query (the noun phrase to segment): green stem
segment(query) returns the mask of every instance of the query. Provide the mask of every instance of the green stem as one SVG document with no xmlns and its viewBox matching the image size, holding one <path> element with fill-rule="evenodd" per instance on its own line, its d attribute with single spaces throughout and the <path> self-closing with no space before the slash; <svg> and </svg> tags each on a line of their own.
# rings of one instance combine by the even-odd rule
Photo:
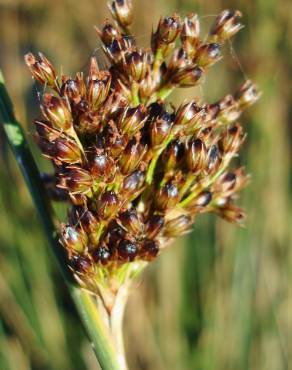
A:
<svg viewBox="0 0 292 370">
<path fill-rule="evenodd" d="M 157 149 L 154 154 L 151 160 L 147 171 L 146 178 L 146 183 L 150 185 L 152 183 L 155 170 L 157 162 L 160 156 L 163 151 L 174 137 L 174 135 L 172 132 L 167 139 L 162 145 L 162 146 Z"/>
<path fill-rule="evenodd" d="M 139 86 L 137 82 L 135 81 L 133 81 L 131 87 L 132 104 L 135 106 L 138 106 L 140 102 L 139 97 Z"/>
<path fill-rule="evenodd" d="M 161 88 L 158 92 L 157 94 L 157 98 L 161 98 L 163 100 L 167 98 L 172 92 L 174 90 L 175 86 L 171 85 L 166 85 L 162 87 Z"/>
<path fill-rule="evenodd" d="M 23 129 L 17 121 L 14 115 L 12 103 L 5 87 L 3 75 L 0 70 L 0 120 L 3 127 L 6 138 L 15 156 L 31 194 L 34 203 L 39 215 L 41 222 L 50 245 L 59 265 L 62 275 L 66 282 L 71 295 L 93 346 L 100 365 L 103 370 L 119 370 L 120 366 L 114 350 L 114 347 L 107 333 L 103 323 L 89 293 L 77 286 L 67 266 L 66 256 L 64 250 L 60 244 L 52 216 L 52 211 L 38 170 L 24 135 Z"/>
</svg>

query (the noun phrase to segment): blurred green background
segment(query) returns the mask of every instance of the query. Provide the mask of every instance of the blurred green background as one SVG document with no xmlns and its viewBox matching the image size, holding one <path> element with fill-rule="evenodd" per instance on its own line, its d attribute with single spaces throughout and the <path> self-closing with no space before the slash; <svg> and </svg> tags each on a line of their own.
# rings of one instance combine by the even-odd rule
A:
<svg viewBox="0 0 292 370">
<path fill-rule="evenodd" d="M 192 234 L 180 240 L 152 265 L 134 289 L 128 306 L 125 323 L 126 346 L 131 370 L 288 370 L 292 365 L 292 225 L 291 221 L 292 75 L 292 0 L 146 0 L 135 0 L 135 21 L 134 33 L 141 45 L 148 45 L 151 29 L 161 14 L 197 12 L 201 15 L 202 28 L 206 29 L 217 13 L 226 8 L 239 9 L 244 13 L 243 22 L 246 26 L 231 44 L 224 49 L 225 62 L 213 67 L 204 86 L 198 90 L 181 90 L 174 97 L 175 102 L 198 94 L 211 102 L 234 90 L 247 78 L 255 80 L 264 94 L 258 104 L 241 118 L 248 133 L 248 140 L 240 159 L 252 175 L 252 184 L 244 191 L 240 202 L 249 214 L 246 228 L 241 229 L 210 216 L 198 217 Z M 12 155 L 1 138 L 0 180 L 0 370 L 65 370 L 98 369 L 93 354 L 47 246 L 28 192 Z M 89 55 L 96 54 L 102 66 L 104 59 L 93 26 L 100 24 L 107 15 L 106 0 L 0 0 L 0 62 L 20 120 L 23 124 L 38 158 L 39 154 L 32 142 L 32 119 L 39 115 L 38 92 L 23 62 L 23 55 L 29 51 L 43 51 L 65 74 L 87 69 Z M 44 168 L 44 161 L 39 159 L 39 164 Z"/>
</svg>

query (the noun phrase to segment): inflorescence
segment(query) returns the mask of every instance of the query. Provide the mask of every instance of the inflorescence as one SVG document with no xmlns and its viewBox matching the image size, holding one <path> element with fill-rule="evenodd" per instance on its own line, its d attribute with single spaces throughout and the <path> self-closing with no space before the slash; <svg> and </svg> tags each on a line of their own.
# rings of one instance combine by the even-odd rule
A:
<svg viewBox="0 0 292 370">
<path fill-rule="evenodd" d="M 129 30 L 132 22 L 132 3 L 128 0 L 115 0 L 109 6 L 115 22 L 106 21 L 101 29 L 97 29 L 109 66 L 107 70 L 99 70 L 96 58 L 91 58 L 88 77 L 78 72 L 74 78 L 64 75 L 59 78 L 51 63 L 41 53 L 37 59 L 32 53 L 26 55 L 25 60 L 34 78 L 54 92 L 44 94 L 41 108 L 43 119 L 35 121 L 36 140 L 43 154 L 52 161 L 55 171 L 54 177 L 45 176 L 50 195 L 71 202 L 67 224 L 62 225 L 60 232 L 61 243 L 67 251 L 70 266 L 79 280 L 91 287 L 89 282 L 133 261 L 151 261 L 175 238 L 189 231 L 197 215 L 206 212 L 213 212 L 227 220 L 241 224 L 245 214 L 233 202 L 238 191 L 246 185 L 248 178 L 243 168 L 230 169 L 230 162 L 236 156 L 245 138 L 244 131 L 237 121 L 242 111 L 258 99 L 259 93 L 252 82 L 246 81 L 234 95 L 228 95 L 213 104 L 203 103 L 198 97 L 175 108 L 164 100 L 175 88 L 196 86 L 202 83 L 209 68 L 221 59 L 221 49 L 223 44 L 242 28 L 239 11 L 224 10 L 216 19 L 208 35 L 202 41 L 199 22 L 197 14 L 190 14 L 183 21 L 177 14 L 160 19 L 156 30 L 152 32 L 150 49 L 139 48 Z"/>
</svg>

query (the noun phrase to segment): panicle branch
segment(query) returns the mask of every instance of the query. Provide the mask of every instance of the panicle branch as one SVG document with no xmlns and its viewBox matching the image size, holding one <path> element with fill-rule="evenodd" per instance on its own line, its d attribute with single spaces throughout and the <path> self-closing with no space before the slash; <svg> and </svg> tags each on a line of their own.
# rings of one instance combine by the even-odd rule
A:
<svg viewBox="0 0 292 370">
<path fill-rule="evenodd" d="M 82 285 L 97 294 L 107 285 L 114 293 L 125 279 L 131 277 L 129 266 L 144 265 L 156 258 L 164 247 L 170 244 L 173 239 L 189 231 L 197 215 L 212 211 L 227 220 L 242 225 L 245 217 L 243 211 L 234 205 L 237 193 L 250 181 L 243 168 L 234 169 L 230 166 L 232 159 L 237 156 L 246 136 L 238 120 L 243 110 L 256 102 L 260 95 L 255 85 L 247 80 L 234 94 L 230 94 L 213 103 L 202 102 L 196 97 L 176 108 L 165 101 L 166 97 L 176 88 L 191 87 L 202 83 L 209 68 L 222 59 L 222 45 L 242 28 L 240 11 L 226 10 L 219 14 L 206 37 L 201 36 L 199 20 L 197 14 L 190 14 L 183 20 L 176 14 L 161 18 L 151 37 L 150 48 L 140 48 L 129 31 L 134 17 L 131 0 L 114 0 L 108 5 L 115 22 L 106 21 L 100 29 L 96 28 L 110 66 L 107 70 L 100 70 L 95 58 L 91 58 L 88 74 L 86 78 L 81 71 L 74 76 L 58 76 L 56 70 L 43 54 L 39 54 L 39 59 L 30 53 L 26 55 L 25 60 L 34 78 L 40 83 L 52 89 L 54 93 L 45 93 L 41 106 L 43 118 L 35 121 L 36 141 L 44 155 L 52 161 L 55 171 L 54 177 L 46 177 L 47 188 L 54 199 L 59 198 L 69 201 L 68 222 L 60 227 L 60 239 L 67 252 L 69 264 L 75 276 Z"/>
</svg>

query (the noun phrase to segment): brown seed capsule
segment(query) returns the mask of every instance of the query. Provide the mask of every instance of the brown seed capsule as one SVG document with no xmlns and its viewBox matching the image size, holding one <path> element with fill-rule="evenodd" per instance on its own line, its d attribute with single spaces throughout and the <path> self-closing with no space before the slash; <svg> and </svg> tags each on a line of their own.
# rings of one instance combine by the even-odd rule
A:
<svg viewBox="0 0 292 370">
<path fill-rule="evenodd" d="M 31 53 L 29 53 L 25 55 L 25 61 L 31 72 L 34 78 L 41 83 L 46 85 L 52 88 L 57 88 L 58 90 L 58 83 L 56 73 L 54 68 L 52 65 L 45 56 L 41 53 L 39 53 L 39 59 L 36 59 L 34 55 Z"/>
<path fill-rule="evenodd" d="M 173 122 L 173 115 L 169 114 L 170 113 L 165 112 L 153 122 L 151 130 L 151 143 L 153 148 L 157 148 L 158 147 L 163 146 L 170 136 Z"/>
<path fill-rule="evenodd" d="M 93 180 L 89 172 L 85 170 L 80 167 L 74 166 L 68 166 L 64 174 L 60 176 L 60 182 L 57 187 L 67 190 L 73 194 L 90 194 L 92 190 L 91 189 L 93 182 Z"/>
<path fill-rule="evenodd" d="M 88 83 L 88 88 L 87 99 L 91 108 L 94 110 L 98 109 L 99 106 L 104 102 L 108 95 L 111 83 L 111 74 L 107 71 L 102 71 L 97 74 L 95 79 L 90 79 Z"/>
<path fill-rule="evenodd" d="M 230 222 L 238 224 L 239 226 L 243 226 L 245 222 L 246 218 L 246 216 L 242 209 L 233 205 L 229 203 L 225 205 L 226 206 L 216 208 L 215 212 L 221 217 L 226 220 Z"/>
<path fill-rule="evenodd" d="M 216 19 L 214 24 L 211 29 L 210 34 L 213 38 L 219 42 L 223 42 L 228 39 L 229 39 L 233 36 L 242 28 L 243 28 L 243 25 L 239 23 L 241 16 L 242 18 L 242 14 L 241 12 L 237 10 L 233 11 L 229 10 L 225 10 L 220 13 Z"/>
<path fill-rule="evenodd" d="M 241 110 L 239 105 L 232 95 L 227 95 L 217 103 L 216 103 L 219 107 L 219 109 L 216 117 L 218 121 L 219 122 L 224 124 L 227 125 L 233 122 L 238 119 L 241 114 Z"/>
<path fill-rule="evenodd" d="M 132 52 L 126 56 L 124 64 L 124 69 L 128 77 L 130 76 L 133 80 L 137 82 L 141 82 L 145 77 L 148 69 L 148 61 L 149 59 L 147 53 L 140 51 L 134 51 Z"/>
<path fill-rule="evenodd" d="M 127 29 L 131 24 L 133 20 L 133 10 L 132 1 L 130 0 L 115 0 L 110 3 L 109 4 L 109 9 L 113 17 L 118 23 L 121 27 Z"/>
<path fill-rule="evenodd" d="M 178 140 L 173 140 L 167 147 L 163 152 L 162 157 L 162 162 L 164 165 L 165 171 L 166 173 L 176 168 L 176 167 L 184 155 L 184 145 Z"/>
<path fill-rule="evenodd" d="M 120 202 L 118 196 L 112 191 L 107 191 L 102 194 L 101 195 L 97 201 L 96 207 L 99 218 L 105 220 L 113 217 L 118 211 Z"/>
<path fill-rule="evenodd" d="M 192 139 L 187 143 L 186 154 L 186 160 L 189 170 L 195 173 L 202 171 L 206 168 L 207 162 L 207 150 L 205 145 L 203 141 L 199 139 Z"/>
<path fill-rule="evenodd" d="M 138 105 L 137 107 L 133 107 L 133 108 L 128 107 L 123 114 L 122 114 L 118 123 L 118 126 L 121 132 L 127 134 L 131 136 L 135 134 L 137 132 L 143 127 L 145 122 L 147 118 L 146 113 L 147 113 L 147 109 L 142 105 Z"/>
<path fill-rule="evenodd" d="M 135 171 L 130 175 L 126 177 L 125 178 L 123 182 L 122 189 L 122 193 L 127 196 L 131 196 L 137 194 L 139 194 L 144 184 L 145 180 L 145 172 L 139 171 Z"/>
<path fill-rule="evenodd" d="M 189 58 L 193 58 L 197 50 L 200 43 L 200 37 L 199 39 L 200 29 L 200 25 L 199 21 L 198 16 L 197 14 L 189 14 L 184 20 L 182 28 L 181 37 L 182 44 L 184 49 L 189 57 Z"/>
<path fill-rule="evenodd" d="M 153 35 L 152 43 L 156 44 L 155 45 L 154 51 L 155 50 L 162 44 L 170 44 L 174 42 L 177 38 L 179 35 L 181 31 L 181 22 L 180 17 L 175 14 L 173 16 L 162 18 L 160 18 L 158 26 L 156 31 Z"/>
<path fill-rule="evenodd" d="M 148 147 L 140 143 L 139 139 L 138 139 L 134 137 L 134 138 L 130 140 L 124 151 L 121 156 L 119 161 L 120 169 L 123 175 L 127 175 L 134 171 L 138 166 L 143 158 L 145 153 Z"/>
<path fill-rule="evenodd" d="M 221 159 L 220 152 L 217 146 L 215 145 L 213 145 L 209 148 L 206 161 L 207 165 L 207 169 L 208 173 L 213 173 L 217 171 L 221 163 Z"/>
<path fill-rule="evenodd" d="M 196 101 L 191 101 L 191 102 L 184 104 L 181 105 L 178 109 L 176 113 L 176 117 L 174 122 L 174 126 L 175 124 L 181 128 L 185 128 L 189 131 L 193 131 L 196 129 L 200 119 L 202 116 L 202 108 L 197 105 Z"/>
<path fill-rule="evenodd" d="M 188 66 L 180 70 L 172 76 L 171 81 L 173 84 L 177 84 L 181 87 L 190 87 L 194 86 L 198 83 L 201 78 L 203 74 L 203 69 L 198 66 Z"/>
<path fill-rule="evenodd" d="M 192 218 L 186 215 L 182 215 L 178 217 L 167 222 L 164 229 L 163 234 L 167 237 L 174 237 L 185 234 L 187 232 L 188 232 L 192 223 Z"/>
<path fill-rule="evenodd" d="M 51 128 L 51 123 L 47 121 L 35 120 L 34 122 L 37 133 L 40 138 L 48 140 L 50 142 L 52 142 L 59 138 L 62 134 L 62 132 L 52 127 Z"/>
<path fill-rule="evenodd" d="M 59 138 L 54 143 L 54 149 L 51 158 L 58 161 L 70 164 L 73 164 L 78 163 L 82 161 L 82 155 L 79 147 L 75 141 L 67 139 L 63 139 Z"/>
<path fill-rule="evenodd" d="M 93 156 L 89 163 L 89 170 L 94 178 L 100 178 L 106 181 L 108 179 L 112 179 L 115 174 L 116 170 L 116 168 L 114 160 L 107 155 L 103 153 L 98 153 Z"/>
<path fill-rule="evenodd" d="M 72 267 L 77 273 L 81 275 L 86 274 L 93 271 L 93 268 L 92 261 L 89 257 L 83 256 L 78 256 L 74 255 L 70 262 Z"/>
<path fill-rule="evenodd" d="M 131 233 L 135 236 L 140 236 L 143 231 L 143 225 L 139 216 L 136 210 L 134 209 L 132 210 L 128 210 L 119 215 L 119 218 L 123 227 L 127 229 L 127 231 Z"/>
<path fill-rule="evenodd" d="M 60 98 L 56 97 L 51 94 L 45 94 L 43 98 L 43 102 L 41 106 L 42 113 L 47 120 L 51 122 L 54 127 L 59 129 L 70 134 L 72 132 L 73 126 L 71 110 L 69 102 L 66 98 Z"/>
<path fill-rule="evenodd" d="M 205 44 L 201 46 L 198 50 L 196 54 L 195 61 L 200 67 L 208 67 L 219 61 L 221 58 L 220 45 L 216 43 L 212 43 L 208 44 Z"/>
<path fill-rule="evenodd" d="M 163 186 L 159 191 L 155 198 L 155 202 L 157 207 L 157 209 L 162 211 L 173 207 L 178 203 L 179 199 L 179 193 L 178 189 L 176 185 L 170 182 L 169 182 Z"/>
<path fill-rule="evenodd" d="M 129 240 L 125 239 L 121 241 L 118 246 L 118 253 L 120 257 L 121 258 L 129 261 L 133 261 L 137 255 L 138 253 L 138 248 L 136 244 Z"/>
<path fill-rule="evenodd" d="M 62 84 L 61 89 L 61 94 L 69 99 L 75 101 L 73 102 L 78 103 L 85 94 L 86 90 L 86 87 L 83 78 L 81 74 L 77 74 L 76 79 L 68 79 Z"/>
<path fill-rule="evenodd" d="M 117 247 L 120 241 L 126 237 L 126 230 L 119 225 L 114 220 L 114 222 L 110 224 L 108 235 L 108 244 L 111 251 L 114 251 Z"/>
<path fill-rule="evenodd" d="M 120 40 L 114 39 L 110 45 L 104 48 L 104 51 L 112 63 L 119 65 L 119 63 L 120 63 L 125 60 L 125 47 L 124 43 Z"/>
<path fill-rule="evenodd" d="M 101 40 L 105 46 L 110 46 L 115 39 L 119 39 L 121 36 L 121 35 L 120 31 L 107 20 L 106 20 L 102 29 L 100 31 L 97 27 L 95 28 Z"/>
<path fill-rule="evenodd" d="M 216 183 L 214 187 L 215 187 L 217 193 L 218 192 L 224 194 L 227 192 L 229 192 L 235 187 L 236 183 L 236 177 L 235 173 L 229 172 L 227 172 L 222 175 Z"/>
<path fill-rule="evenodd" d="M 191 61 L 188 57 L 187 53 L 184 49 L 180 48 L 181 49 L 175 49 L 170 58 L 170 60 L 167 69 L 167 74 L 170 78 L 174 75 L 187 67 L 191 67 Z"/>
<path fill-rule="evenodd" d="M 61 236 L 61 242 L 64 247 L 70 252 L 70 250 L 72 250 L 80 253 L 84 251 L 87 245 L 88 239 L 86 234 L 83 229 L 79 228 L 78 229 L 68 225 L 62 227 Z"/>
<path fill-rule="evenodd" d="M 162 229 L 164 224 L 164 217 L 160 215 L 152 215 L 147 223 L 146 228 L 146 233 L 148 238 L 150 239 L 154 239 L 159 233 Z"/>
<path fill-rule="evenodd" d="M 103 245 L 98 246 L 98 248 L 93 252 L 92 257 L 95 262 L 99 262 L 102 265 L 107 265 L 110 260 L 111 256 L 111 253 L 107 246 L 105 244 L 101 244 Z"/>
<path fill-rule="evenodd" d="M 157 241 L 149 240 L 145 240 L 142 245 L 142 256 L 145 260 L 150 261 L 154 259 L 158 255 L 159 251 L 159 245 Z"/>
<path fill-rule="evenodd" d="M 212 199 L 212 193 L 209 191 L 204 191 L 199 194 L 194 199 L 191 203 L 190 206 L 198 208 L 206 207 L 211 201 Z"/>
<path fill-rule="evenodd" d="M 237 100 L 239 104 L 241 109 L 244 109 L 252 105 L 260 98 L 261 94 L 257 88 L 255 84 L 251 83 L 253 82 L 249 80 L 242 85 L 235 95 L 235 99 Z"/>
<path fill-rule="evenodd" d="M 238 123 L 229 128 L 224 132 L 222 137 L 219 142 L 219 147 L 221 151 L 222 152 L 231 156 L 234 156 L 238 151 L 244 141 L 246 136 L 244 134 L 242 127 Z"/>
</svg>

